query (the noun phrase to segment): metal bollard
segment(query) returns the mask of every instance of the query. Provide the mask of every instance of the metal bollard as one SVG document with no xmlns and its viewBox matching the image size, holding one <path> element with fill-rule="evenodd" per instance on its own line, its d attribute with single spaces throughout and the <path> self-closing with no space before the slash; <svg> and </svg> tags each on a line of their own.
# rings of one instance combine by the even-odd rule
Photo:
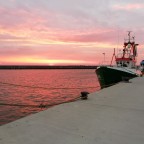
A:
<svg viewBox="0 0 144 144">
<path fill-rule="evenodd" d="M 88 96 L 89 92 L 83 91 L 82 93 L 81 91 L 81 96 L 80 96 L 82 100 L 84 100 L 88 99 Z"/>
</svg>

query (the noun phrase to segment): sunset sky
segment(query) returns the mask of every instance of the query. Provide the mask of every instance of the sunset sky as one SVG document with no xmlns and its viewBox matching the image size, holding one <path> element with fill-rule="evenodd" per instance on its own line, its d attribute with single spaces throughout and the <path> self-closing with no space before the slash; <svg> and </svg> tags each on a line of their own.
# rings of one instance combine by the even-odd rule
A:
<svg viewBox="0 0 144 144">
<path fill-rule="evenodd" d="M 136 42 L 140 44 L 138 48 L 138 64 L 144 57 L 144 0 L 0 0 L 0 65 L 21 64 L 21 65 L 25 64 L 30 65 L 34 64 L 43 65 L 95 65 L 103 63 L 105 52 L 105 59 L 106 63 L 110 63 L 114 47 L 118 52 L 123 46 L 123 42 L 127 31 L 133 31 L 136 38 Z"/>
</svg>

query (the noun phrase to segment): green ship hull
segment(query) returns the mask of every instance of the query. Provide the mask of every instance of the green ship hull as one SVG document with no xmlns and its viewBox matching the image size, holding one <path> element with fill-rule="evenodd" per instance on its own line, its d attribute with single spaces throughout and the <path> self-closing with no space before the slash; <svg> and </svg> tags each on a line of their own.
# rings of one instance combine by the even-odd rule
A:
<svg viewBox="0 0 144 144">
<path fill-rule="evenodd" d="M 121 81 L 125 81 L 123 80 L 128 81 L 130 79 L 135 78 L 133 77 L 137 77 L 139 76 L 135 73 L 127 70 L 123 70 L 122 68 L 113 68 L 105 66 L 100 66 L 102 67 L 98 67 L 96 70 L 96 73 L 98 77 L 98 78 L 101 88 L 103 88 L 111 86 Z"/>
</svg>

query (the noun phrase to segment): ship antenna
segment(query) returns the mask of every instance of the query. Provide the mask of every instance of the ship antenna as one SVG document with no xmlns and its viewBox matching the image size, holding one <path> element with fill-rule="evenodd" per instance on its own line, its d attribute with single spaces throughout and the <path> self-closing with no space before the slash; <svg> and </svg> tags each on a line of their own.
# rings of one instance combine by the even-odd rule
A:
<svg viewBox="0 0 144 144">
<path fill-rule="evenodd" d="M 132 37 L 134 43 L 135 41 L 135 32 L 133 36 Z"/>
<path fill-rule="evenodd" d="M 128 40 L 130 43 L 131 36 L 130 35 L 132 31 L 128 31 Z"/>
</svg>

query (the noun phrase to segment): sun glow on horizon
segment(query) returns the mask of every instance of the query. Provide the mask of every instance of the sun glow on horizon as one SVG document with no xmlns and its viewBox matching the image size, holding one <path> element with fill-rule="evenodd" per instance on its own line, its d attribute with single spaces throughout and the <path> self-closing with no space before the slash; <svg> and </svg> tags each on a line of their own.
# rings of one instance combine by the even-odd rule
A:
<svg viewBox="0 0 144 144">
<path fill-rule="evenodd" d="M 7 58 L 5 59 L 3 58 L 4 63 L 0 61 L 1 64 L 5 64 L 9 63 L 14 64 L 44 64 L 48 65 L 63 64 L 83 64 L 87 62 L 83 60 L 78 60 L 62 59 L 42 59 L 38 58 L 40 59 L 36 58 L 22 57 L 17 58 L 9 57 L 11 58 Z"/>
</svg>

